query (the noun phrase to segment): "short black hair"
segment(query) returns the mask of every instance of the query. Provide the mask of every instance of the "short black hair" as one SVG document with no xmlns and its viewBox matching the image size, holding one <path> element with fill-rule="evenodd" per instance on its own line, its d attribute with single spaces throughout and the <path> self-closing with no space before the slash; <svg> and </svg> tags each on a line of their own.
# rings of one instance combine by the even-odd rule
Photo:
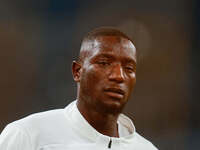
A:
<svg viewBox="0 0 200 150">
<path fill-rule="evenodd" d="M 86 44 L 88 41 L 92 41 L 96 39 L 97 37 L 102 36 L 115 36 L 124 38 L 132 42 L 133 43 L 132 39 L 131 39 L 124 33 L 118 29 L 113 27 L 98 27 L 100 28 L 95 28 L 95 29 L 87 33 L 84 37 L 81 44 L 81 49 L 79 55 L 78 61 L 81 62 L 83 59 L 84 61 L 85 55 L 81 53 L 82 48 L 85 42 Z"/>
<path fill-rule="evenodd" d="M 93 40 L 99 36 L 117 36 L 122 37 L 129 40 L 133 43 L 132 39 L 130 38 L 124 33 L 118 29 L 113 27 L 98 27 L 100 28 L 96 28 L 90 32 L 87 33 L 84 37 L 82 43 L 89 40 Z"/>
</svg>

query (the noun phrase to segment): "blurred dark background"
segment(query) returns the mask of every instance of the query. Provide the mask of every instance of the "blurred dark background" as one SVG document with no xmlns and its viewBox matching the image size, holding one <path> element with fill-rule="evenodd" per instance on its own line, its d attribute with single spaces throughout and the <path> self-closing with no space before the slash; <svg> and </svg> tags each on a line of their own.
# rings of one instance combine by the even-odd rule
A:
<svg viewBox="0 0 200 150">
<path fill-rule="evenodd" d="M 98 0 L 94 1 L 90 0 L 41 0 L 20 0 L 16 1 L 8 0 L 0 0 L 0 43 L 1 57 L 0 82 L 0 133 L 8 123 L 26 116 L 32 113 L 39 112 L 51 109 L 62 108 L 76 98 L 76 85 L 73 80 L 71 73 L 71 62 L 78 56 L 81 39 L 87 32 L 97 27 L 104 26 L 113 26 L 119 28 L 130 36 L 135 42 L 138 54 L 137 79 L 137 85 L 132 97 L 125 110 L 126 114 L 133 119 L 137 131 L 150 140 L 161 150 L 199 150 L 200 146 L 200 120 L 199 81 L 200 73 L 199 69 L 200 63 L 200 1 L 196 0 L 154 0 L 150 1 L 142 0 L 132 0 L 120 1 L 112 0 L 108 1 L 104 0 Z"/>
</svg>

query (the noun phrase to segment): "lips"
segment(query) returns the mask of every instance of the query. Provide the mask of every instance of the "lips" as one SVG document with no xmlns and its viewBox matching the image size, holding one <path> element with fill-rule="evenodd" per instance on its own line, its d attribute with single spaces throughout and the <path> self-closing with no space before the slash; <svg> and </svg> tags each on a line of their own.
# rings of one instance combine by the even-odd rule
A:
<svg viewBox="0 0 200 150">
<path fill-rule="evenodd" d="M 118 99 L 122 99 L 124 97 L 125 93 L 122 89 L 118 88 L 106 88 L 105 91 L 108 96 Z"/>
</svg>

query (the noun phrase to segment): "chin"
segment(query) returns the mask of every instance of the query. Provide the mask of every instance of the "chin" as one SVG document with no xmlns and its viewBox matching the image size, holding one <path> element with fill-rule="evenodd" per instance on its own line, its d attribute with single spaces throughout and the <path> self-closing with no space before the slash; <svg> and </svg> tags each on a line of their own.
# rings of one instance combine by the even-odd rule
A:
<svg viewBox="0 0 200 150">
<path fill-rule="evenodd" d="M 101 105 L 96 106 L 99 107 L 100 111 L 101 111 L 108 114 L 117 114 L 121 113 L 124 107 L 124 105 L 119 102 L 121 101 L 111 100 L 113 101 L 108 101 L 101 103 Z"/>
</svg>

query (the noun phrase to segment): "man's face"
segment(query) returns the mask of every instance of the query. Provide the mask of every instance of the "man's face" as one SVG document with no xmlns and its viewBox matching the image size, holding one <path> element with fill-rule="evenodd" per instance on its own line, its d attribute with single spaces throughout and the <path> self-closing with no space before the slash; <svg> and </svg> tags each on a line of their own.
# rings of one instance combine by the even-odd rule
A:
<svg viewBox="0 0 200 150">
<path fill-rule="evenodd" d="M 79 90 L 79 96 L 82 101 L 83 99 L 85 104 L 86 103 L 89 109 L 93 109 L 97 111 L 102 111 L 108 113 L 117 113 L 121 112 L 129 97 L 133 89 L 136 82 L 136 50 L 133 44 L 127 39 L 115 36 L 98 36 L 92 43 L 91 49 L 87 51 L 87 54 L 83 61 L 81 65 L 80 77 Z"/>
</svg>

